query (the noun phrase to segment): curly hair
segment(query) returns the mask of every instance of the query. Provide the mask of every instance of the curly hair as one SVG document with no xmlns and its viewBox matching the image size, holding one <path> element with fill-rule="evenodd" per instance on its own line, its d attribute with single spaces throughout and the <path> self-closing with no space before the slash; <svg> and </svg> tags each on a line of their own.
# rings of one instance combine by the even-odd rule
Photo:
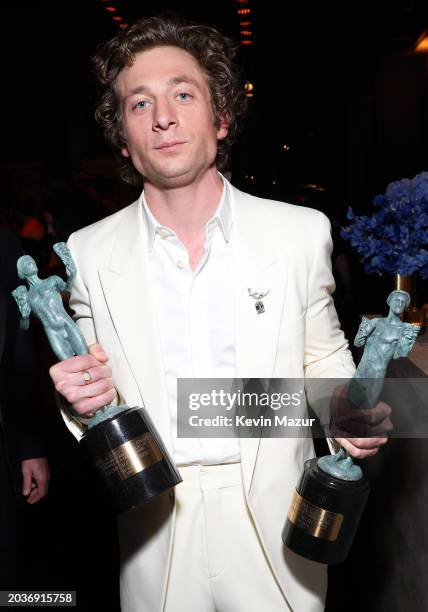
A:
<svg viewBox="0 0 428 612">
<path fill-rule="evenodd" d="M 112 146 L 120 165 L 120 176 L 126 182 L 133 185 L 140 185 L 143 179 L 132 164 L 131 158 L 124 158 L 119 151 L 126 145 L 124 137 L 121 106 L 116 87 L 117 78 L 122 69 L 133 64 L 137 53 L 159 46 L 174 46 L 186 51 L 196 59 L 207 80 L 211 98 L 216 128 L 220 126 L 221 118 L 225 117 L 228 123 L 228 133 L 225 139 L 218 141 L 216 164 L 220 171 L 227 166 L 231 145 L 236 138 L 240 122 L 246 111 L 247 101 L 235 58 L 238 45 L 211 26 L 183 21 L 175 17 L 155 16 L 141 19 L 106 43 L 99 47 L 92 60 L 94 73 L 101 87 L 100 98 L 95 114 L 96 119 L 103 129 L 106 139 Z"/>
</svg>

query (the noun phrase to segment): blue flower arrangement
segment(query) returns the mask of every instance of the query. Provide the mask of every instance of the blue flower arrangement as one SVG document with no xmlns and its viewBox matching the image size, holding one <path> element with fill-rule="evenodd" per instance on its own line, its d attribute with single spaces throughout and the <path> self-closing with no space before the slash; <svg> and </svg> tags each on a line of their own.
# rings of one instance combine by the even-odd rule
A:
<svg viewBox="0 0 428 612">
<path fill-rule="evenodd" d="M 351 223 L 342 229 L 341 236 L 350 243 L 363 258 L 366 273 L 385 273 L 408 275 L 418 272 L 424 280 L 428 278 L 428 172 L 423 172 L 410 179 L 405 178 L 389 184 L 384 195 L 374 196 L 373 205 L 377 209 L 371 216 L 365 215 L 357 216 L 351 208 L 348 209 L 347 218 Z"/>
</svg>

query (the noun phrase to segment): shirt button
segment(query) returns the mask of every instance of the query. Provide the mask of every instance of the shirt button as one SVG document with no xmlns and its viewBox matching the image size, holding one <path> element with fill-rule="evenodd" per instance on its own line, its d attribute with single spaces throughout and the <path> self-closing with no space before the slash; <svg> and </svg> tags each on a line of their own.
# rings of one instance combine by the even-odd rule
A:
<svg viewBox="0 0 428 612">
<path fill-rule="evenodd" d="M 177 263 L 177 267 L 180 269 L 184 268 L 183 267 L 183 262 L 180 260 L 178 260 Z"/>
<path fill-rule="evenodd" d="M 169 235 L 170 233 L 167 227 L 159 227 L 157 228 L 157 232 L 161 237 L 162 239 L 166 239 Z"/>
</svg>

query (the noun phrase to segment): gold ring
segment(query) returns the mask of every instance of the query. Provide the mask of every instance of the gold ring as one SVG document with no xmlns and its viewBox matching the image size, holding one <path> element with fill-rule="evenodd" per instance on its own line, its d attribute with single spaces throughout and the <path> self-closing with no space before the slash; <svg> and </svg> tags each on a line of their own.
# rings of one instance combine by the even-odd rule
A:
<svg viewBox="0 0 428 612">
<path fill-rule="evenodd" d="M 84 380 L 86 385 L 91 383 L 92 382 L 92 378 L 90 372 L 88 371 L 84 371 L 82 372 L 83 378 Z"/>
</svg>

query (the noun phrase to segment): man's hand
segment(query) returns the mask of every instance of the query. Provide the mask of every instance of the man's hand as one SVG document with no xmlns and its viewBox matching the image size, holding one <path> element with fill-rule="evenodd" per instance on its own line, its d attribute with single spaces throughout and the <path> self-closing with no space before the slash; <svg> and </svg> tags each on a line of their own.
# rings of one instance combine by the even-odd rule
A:
<svg viewBox="0 0 428 612">
<path fill-rule="evenodd" d="M 89 354 L 85 355 L 72 357 L 58 363 L 51 367 L 49 372 L 57 391 L 69 402 L 76 413 L 83 416 L 92 416 L 96 410 L 115 401 L 117 397 L 116 390 L 113 383 L 111 369 L 106 363 L 108 359 L 107 355 L 99 344 L 94 344 L 89 347 Z"/>
<path fill-rule="evenodd" d="M 47 493 L 50 475 L 47 458 L 41 457 L 43 458 L 36 458 L 23 460 L 21 463 L 21 467 L 23 480 L 23 486 L 22 493 L 27 499 L 27 503 L 32 504 L 36 503 L 42 499 Z"/>
<path fill-rule="evenodd" d="M 347 386 L 337 388 L 332 400 L 332 416 L 330 434 L 353 458 L 361 459 L 375 455 L 378 451 L 388 440 L 387 434 L 394 428 L 390 418 L 391 410 L 389 405 L 380 401 L 374 408 L 366 409 L 355 408 L 347 399 Z"/>
</svg>

